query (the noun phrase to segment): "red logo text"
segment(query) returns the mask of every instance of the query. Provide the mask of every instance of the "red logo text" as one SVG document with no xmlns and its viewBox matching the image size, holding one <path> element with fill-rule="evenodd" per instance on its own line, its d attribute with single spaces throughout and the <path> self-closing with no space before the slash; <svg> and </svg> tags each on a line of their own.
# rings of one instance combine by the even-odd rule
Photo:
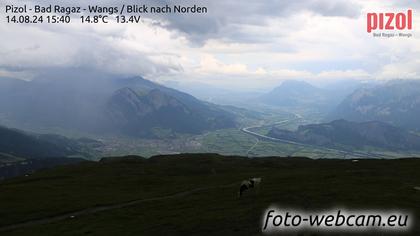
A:
<svg viewBox="0 0 420 236">
<path fill-rule="evenodd" d="M 399 12 L 401 13 L 367 13 L 367 32 L 369 33 L 375 30 L 412 30 L 412 25 L 413 13 L 411 9 L 406 11 L 408 13 Z"/>
</svg>

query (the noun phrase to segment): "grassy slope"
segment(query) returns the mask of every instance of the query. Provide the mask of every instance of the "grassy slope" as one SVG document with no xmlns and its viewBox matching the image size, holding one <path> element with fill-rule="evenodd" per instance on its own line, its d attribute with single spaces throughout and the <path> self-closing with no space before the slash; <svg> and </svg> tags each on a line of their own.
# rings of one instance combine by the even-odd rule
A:
<svg viewBox="0 0 420 236">
<path fill-rule="evenodd" d="M 420 159 L 390 160 L 362 160 L 355 163 L 348 160 L 312 160 L 300 158 L 267 158 L 249 159 L 206 155 L 186 155 L 146 159 L 126 159 L 97 163 L 87 162 L 77 166 L 60 167 L 55 169 L 39 172 L 29 177 L 18 178 L 0 183 L 0 200 L 1 226 L 32 219 L 59 214 L 98 205 L 171 194 L 203 186 L 216 186 L 238 182 L 252 176 L 263 176 L 262 188 L 258 195 L 250 193 L 241 199 L 237 199 L 237 186 L 204 190 L 182 197 L 150 202 L 119 209 L 82 216 L 50 224 L 29 227 L 1 234 L 6 235 L 128 235 L 169 235 L 180 234 L 219 235 L 230 234 L 247 235 L 258 234 L 263 211 L 272 204 L 307 209 L 316 209 L 343 206 L 348 208 L 391 209 L 396 208 L 414 211 L 415 215 L 420 215 L 420 191 L 413 190 L 413 186 L 420 186 Z M 412 235 L 420 234 L 420 222 L 417 217 L 417 227 Z"/>
</svg>

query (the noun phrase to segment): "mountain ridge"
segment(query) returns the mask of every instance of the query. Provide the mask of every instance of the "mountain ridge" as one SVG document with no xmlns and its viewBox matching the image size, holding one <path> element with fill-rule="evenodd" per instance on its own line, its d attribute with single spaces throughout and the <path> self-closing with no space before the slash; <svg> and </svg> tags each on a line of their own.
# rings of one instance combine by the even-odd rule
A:
<svg viewBox="0 0 420 236">
<path fill-rule="evenodd" d="M 408 80 L 395 80 L 376 85 L 365 86 L 355 91 L 344 99 L 328 116 L 328 120 L 342 119 L 343 118 L 353 121 L 360 122 L 376 120 L 389 123 L 393 125 L 409 129 L 420 130 L 420 106 L 420 81 Z"/>
<path fill-rule="evenodd" d="M 281 139 L 285 139 L 306 144 L 330 147 L 343 147 L 353 149 L 362 149 L 366 147 L 374 147 L 389 150 L 420 150 L 420 136 L 411 133 L 402 129 L 383 122 L 376 121 L 362 122 L 363 123 L 352 122 L 341 119 L 327 123 L 302 125 L 295 131 L 283 130 L 276 128 L 271 129 L 268 136 Z"/>
<path fill-rule="evenodd" d="M 0 153 L 6 154 L 6 156 L 21 158 L 50 158 L 59 157 L 78 156 L 89 157 L 90 155 L 87 151 L 88 147 L 84 144 L 86 140 L 80 140 L 70 139 L 60 135 L 44 134 L 34 134 L 15 129 L 12 129 L 0 126 Z M 96 141 L 99 146 L 101 144 L 97 141 Z"/>
<path fill-rule="evenodd" d="M 13 124 L 6 126 L 20 127 L 57 127 L 69 130 L 76 130 L 96 134 L 112 134 L 151 138 L 155 137 L 151 129 L 158 128 L 163 128 L 172 133 L 190 133 L 194 134 L 222 128 L 231 128 L 236 126 L 235 116 L 217 105 L 201 101 L 190 95 L 161 85 L 138 76 L 127 78 L 93 78 L 41 79 L 28 82 L 22 81 L 5 80 L 0 83 L 8 85 L 0 88 L 0 117 L 4 121 L 12 121 Z M 117 108 L 118 104 L 126 106 L 130 103 L 140 105 L 144 108 L 150 108 L 145 110 L 137 109 L 133 107 Z M 130 125 L 121 126 L 126 120 L 130 120 Z M 189 122 L 193 126 L 190 130 L 188 126 Z M 129 115 L 130 111 L 138 113 Z M 124 119 L 119 122 L 116 117 Z M 147 120 L 139 119 L 147 116 Z M 138 114 L 144 110 L 145 114 Z M 170 122 L 170 118 L 177 122 Z M 158 104 L 163 102 L 168 104 Z"/>
<path fill-rule="evenodd" d="M 346 95 L 350 93 L 355 85 L 343 88 L 329 88 L 328 86 L 324 88 L 318 87 L 304 81 L 294 80 L 285 80 L 280 86 L 276 87 L 269 92 L 259 97 L 256 101 L 269 105 L 291 109 L 301 108 L 308 109 L 314 109 L 320 111 L 328 112 L 338 104 Z"/>
</svg>

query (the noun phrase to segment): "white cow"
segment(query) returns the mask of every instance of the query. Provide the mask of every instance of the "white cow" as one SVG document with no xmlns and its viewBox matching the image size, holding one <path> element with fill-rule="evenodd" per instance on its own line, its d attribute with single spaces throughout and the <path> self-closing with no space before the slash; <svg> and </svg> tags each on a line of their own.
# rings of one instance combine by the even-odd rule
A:
<svg viewBox="0 0 420 236">
<path fill-rule="evenodd" d="M 244 191 L 255 188 L 258 193 L 259 186 L 261 182 L 262 178 L 249 178 L 251 179 L 242 181 L 240 186 L 239 193 L 239 197 L 241 197 L 244 192 Z"/>
</svg>

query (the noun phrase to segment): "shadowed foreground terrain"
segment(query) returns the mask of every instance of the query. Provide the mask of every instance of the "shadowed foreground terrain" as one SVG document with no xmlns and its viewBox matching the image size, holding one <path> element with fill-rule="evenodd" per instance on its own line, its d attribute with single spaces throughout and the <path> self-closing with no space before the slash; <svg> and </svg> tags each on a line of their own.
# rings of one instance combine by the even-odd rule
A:
<svg viewBox="0 0 420 236">
<path fill-rule="evenodd" d="M 315 160 L 303 158 L 261 158 L 251 159 L 240 157 L 225 157 L 214 154 L 183 154 L 168 156 L 158 156 L 147 159 L 136 157 L 108 158 L 98 162 L 84 162 L 77 165 L 57 167 L 49 170 L 39 171 L 27 177 L 20 177 L 0 182 L 0 235 L 218 235 L 260 235 L 262 215 L 266 208 L 273 204 L 306 210 L 321 210 L 339 206 L 351 209 L 381 209 L 385 210 L 398 209 L 411 211 L 416 216 L 414 228 L 409 234 L 420 235 L 420 191 L 414 188 L 420 186 L 420 159 L 378 160 Z M 260 193 L 246 192 L 244 197 L 239 200 L 237 195 L 240 181 L 250 177 L 263 177 Z"/>
</svg>

